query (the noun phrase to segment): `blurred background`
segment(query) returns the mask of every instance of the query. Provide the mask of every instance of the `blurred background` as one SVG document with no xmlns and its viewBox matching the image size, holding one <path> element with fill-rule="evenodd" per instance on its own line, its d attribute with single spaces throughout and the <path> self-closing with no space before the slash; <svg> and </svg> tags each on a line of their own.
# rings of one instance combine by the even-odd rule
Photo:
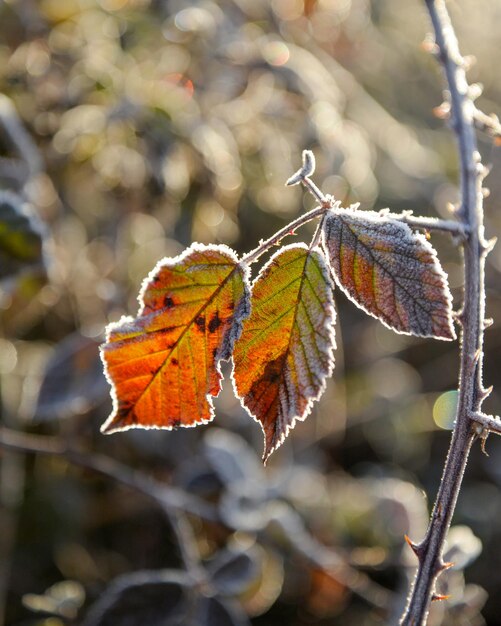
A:
<svg viewBox="0 0 501 626">
<path fill-rule="evenodd" d="M 6 427 L 40 437 L 56 454 L 0 453 L 0 623 L 22 626 L 228 625 L 359 626 L 394 623 L 403 608 L 416 562 L 403 537 L 421 540 L 440 479 L 455 409 L 458 362 L 458 345 L 394 334 L 336 293 L 338 315 L 336 369 L 322 399 L 263 469 L 261 428 L 240 408 L 227 379 L 216 405 L 217 418 L 210 426 L 172 432 L 131 432 L 104 437 L 98 430 L 112 408 L 97 351 L 106 324 L 125 313 L 135 315 L 140 282 L 160 258 L 177 254 L 193 241 L 226 243 L 242 254 L 313 205 L 300 188 L 284 188 L 284 181 L 299 168 L 303 148 L 313 149 L 317 160 L 316 183 L 343 203 L 360 202 L 363 209 L 413 210 L 418 214 L 451 218 L 449 205 L 458 202 L 456 146 L 443 114 L 443 78 L 437 62 L 421 45 L 430 29 L 423 1 L 355 0 L 0 0 L 0 384 L 2 421 Z M 433 605 L 429 625 L 501 625 L 501 441 L 488 440 L 486 456 L 474 445 L 445 556 L 457 564 L 440 579 L 440 591 L 451 599 Z M 501 113 L 500 3 L 486 0 L 448 2 L 463 53 L 477 57 L 468 78 L 485 86 L 478 105 L 487 113 Z M 500 245 L 487 259 L 487 315 L 495 320 L 486 335 L 485 382 L 496 386 L 484 410 L 500 412 L 501 324 Z M 494 171 L 486 181 L 492 193 L 485 201 L 487 236 L 500 233 L 501 157 L 488 136 L 479 136 L 482 158 Z M 447 237 L 433 234 L 432 241 L 449 276 L 456 308 L 460 306 L 463 276 L 460 252 Z M 312 238 L 310 226 L 300 230 L 295 240 Z"/>
</svg>

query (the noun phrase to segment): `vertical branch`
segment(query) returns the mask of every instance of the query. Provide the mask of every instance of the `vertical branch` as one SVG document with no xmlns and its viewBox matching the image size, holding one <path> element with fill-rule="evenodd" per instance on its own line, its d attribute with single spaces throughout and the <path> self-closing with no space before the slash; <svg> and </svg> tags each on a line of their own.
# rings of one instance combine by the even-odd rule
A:
<svg viewBox="0 0 501 626">
<path fill-rule="evenodd" d="M 418 568 L 406 609 L 400 623 L 404 626 L 420 626 L 425 624 L 439 573 L 451 565 L 443 562 L 443 548 L 454 511 L 470 449 L 475 438 L 471 418 L 473 413 L 480 410 L 481 405 L 488 392 L 484 390 L 482 380 L 483 343 L 485 291 L 484 282 L 485 257 L 491 246 L 484 239 L 482 196 L 482 181 L 485 175 L 477 149 L 474 114 L 475 110 L 465 73 L 465 66 L 444 0 L 425 0 L 434 27 L 438 56 L 443 66 L 450 94 L 452 127 L 456 136 L 460 163 L 461 202 L 458 217 L 468 235 L 463 245 L 464 255 L 464 304 L 458 319 L 462 328 L 459 383 L 459 397 L 455 424 L 450 446 L 440 485 L 427 532 L 420 544 L 409 543 L 418 557 Z"/>
</svg>

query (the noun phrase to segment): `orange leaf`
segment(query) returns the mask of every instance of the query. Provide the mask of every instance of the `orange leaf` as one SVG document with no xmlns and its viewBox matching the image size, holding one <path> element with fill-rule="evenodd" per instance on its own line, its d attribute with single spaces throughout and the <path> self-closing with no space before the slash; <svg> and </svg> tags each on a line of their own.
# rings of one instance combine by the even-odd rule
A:
<svg viewBox="0 0 501 626">
<path fill-rule="evenodd" d="M 103 426 L 102 431 L 108 433 L 135 427 L 172 429 L 178 426 L 193 426 L 210 421 L 213 417 L 212 396 L 219 395 L 221 375 L 218 362 L 230 358 L 234 342 L 240 331 L 242 319 L 249 313 L 249 298 L 245 275 L 233 251 L 225 246 L 205 246 L 194 244 L 181 256 L 160 261 L 144 282 L 139 296 L 140 310 L 137 318 L 125 317 L 107 327 L 107 342 L 101 347 L 106 375 L 113 388 L 114 408 L 112 414 Z"/>
<path fill-rule="evenodd" d="M 297 419 L 302 420 L 309 414 L 313 401 L 321 395 L 325 386 L 325 379 L 333 370 L 333 350 L 335 346 L 333 322 L 335 318 L 331 282 L 325 259 L 319 249 L 311 250 L 301 244 L 285 247 L 271 258 L 253 283 L 251 315 L 244 323 L 241 338 L 236 342 L 234 353 L 234 380 L 236 392 L 249 412 L 262 426 L 265 438 L 264 461 L 280 445 Z"/>
<path fill-rule="evenodd" d="M 391 217 L 370 211 L 355 211 L 351 209 L 338 209 L 326 218 L 323 235 L 324 246 L 328 252 L 335 280 L 352 301 L 365 311 L 396 331 L 402 333 L 448 340 L 455 338 L 452 320 L 452 300 L 446 276 L 439 263 L 435 250 L 423 235 L 412 232 L 408 225 Z"/>
</svg>

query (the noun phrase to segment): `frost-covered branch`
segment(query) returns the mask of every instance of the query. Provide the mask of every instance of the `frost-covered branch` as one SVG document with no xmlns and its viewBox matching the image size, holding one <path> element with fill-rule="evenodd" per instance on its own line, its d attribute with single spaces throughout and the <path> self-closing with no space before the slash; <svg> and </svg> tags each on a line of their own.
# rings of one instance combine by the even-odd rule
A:
<svg viewBox="0 0 501 626">
<path fill-rule="evenodd" d="M 295 234 L 296 229 L 324 214 L 328 207 L 321 206 L 315 208 L 304 214 L 278 231 L 271 237 L 259 243 L 258 247 L 257 247 L 242 258 L 242 263 L 245 265 L 249 265 L 256 261 L 260 256 L 275 246 L 279 245 L 282 239 L 287 236 Z"/>
<path fill-rule="evenodd" d="M 470 416 L 471 420 L 475 422 L 480 427 L 477 434 L 482 437 L 489 433 L 501 435 L 501 419 L 497 416 L 492 416 L 481 413 L 472 413 Z"/>
<path fill-rule="evenodd" d="M 475 107 L 473 114 L 474 122 L 477 129 L 497 139 L 501 138 L 501 124 L 497 115 L 493 114 L 488 115 L 482 111 Z"/>
<path fill-rule="evenodd" d="M 415 229 L 421 229 L 427 231 L 434 231 L 447 233 L 461 240 L 465 239 L 469 231 L 468 225 L 459 223 L 452 220 L 444 220 L 439 218 L 415 216 L 408 212 L 404 212 L 400 214 L 391 214 L 391 217 L 405 223 Z"/>
<path fill-rule="evenodd" d="M 451 124 L 457 138 L 460 166 L 461 203 L 457 216 L 468 232 L 464 245 L 464 263 L 465 283 L 463 307 L 458 319 L 462 328 L 458 404 L 454 430 L 441 482 L 426 535 L 419 544 L 410 543 L 418 559 L 418 568 L 406 609 L 401 621 L 402 626 L 422 626 L 426 623 L 431 599 L 441 599 L 435 595 L 435 584 L 438 577 L 448 566 L 443 559 L 444 545 L 454 511 L 470 449 L 478 433 L 472 422 L 472 415 L 480 413 L 481 405 L 488 392 L 483 386 L 482 377 L 483 351 L 483 334 L 485 326 L 485 298 L 484 271 L 485 257 L 491 247 L 484 238 L 482 181 L 486 173 L 480 162 L 475 133 L 475 109 L 465 72 L 465 66 L 444 0 L 425 0 L 434 29 L 438 56 L 443 66 L 450 94 L 451 112 Z"/>
<path fill-rule="evenodd" d="M 302 215 L 288 224 L 268 239 L 261 241 L 257 247 L 243 257 L 242 262 L 245 266 L 255 262 L 260 256 L 279 244 L 283 238 L 289 235 L 293 235 L 298 228 L 315 219 L 322 216 L 329 210 L 334 211 L 340 207 L 340 203 L 331 196 L 324 194 L 310 178 L 315 168 L 315 161 L 313 153 L 308 150 L 303 150 L 303 166 L 285 182 L 287 186 L 302 184 L 319 203 L 319 206 Z M 469 225 L 451 220 L 446 220 L 430 217 L 414 216 L 410 211 L 397 214 L 391 214 L 388 209 L 384 209 L 381 213 L 404 223 L 415 229 L 443 232 L 451 235 L 461 241 L 467 236 Z M 349 207 L 354 210 L 358 209 L 358 203 Z"/>
</svg>

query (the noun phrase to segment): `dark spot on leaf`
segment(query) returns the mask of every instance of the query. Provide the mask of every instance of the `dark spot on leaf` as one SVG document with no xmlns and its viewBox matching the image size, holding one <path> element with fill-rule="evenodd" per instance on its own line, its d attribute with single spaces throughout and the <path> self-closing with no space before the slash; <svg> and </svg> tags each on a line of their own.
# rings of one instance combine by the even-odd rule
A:
<svg viewBox="0 0 501 626">
<path fill-rule="evenodd" d="M 120 401 L 117 410 L 117 418 L 123 423 L 131 423 L 133 415 L 133 404 L 130 402 L 124 402 Z"/>
<path fill-rule="evenodd" d="M 178 359 L 174 358 L 171 359 L 171 364 L 177 366 L 178 364 Z"/>
<path fill-rule="evenodd" d="M 217 329 L 222 324 L 222 320 L 220 319 L 218 311 L 217 310 L 209 322 L 208 329 L 210 333 L 214 333 Z"/>
<path fill-rule="evenodd" d="M 176 430 L 180 427 L 181 423 L 181 420 L 179 419 L 174 419 L 173 421 L 172 419 L 171 428 L 175 430 Z"/>
<path fill-rule="evenodd" d="M 196 324 L 200 331 L 204 332 L 205 330 L 205 318 L 202 316 L 200 316 L 195 319 L 195 324 Z"/>
<path fill-rule="evenodd" d="M 174 306 L 174 302 L 171 296 L 165 296 L 164 301 L 164 306 L 167 308 L 171 308 Z"/>
<path fill-rule="evenodd" d="M 212 354 L 213 358 L 216 358 L 218 351 L 217 347 L 212 350 Z"/>
<path fill-rule="evenodd" d="M 266 380 L 273 384 L 277 382 L 281 376 L 284 363 L 284 358 L 280 356 L 277 360 L 271 361 L 266 365 L 265 370 L 263 376 L 263 380 Z"/>
<path fill-rule="evenodd" d="M 120 400 L 118 406 L 118 411 L 128 411 L 131 409 L 132 405 L 132 403 L 128 401 L 124 401 Z"/>
</svg>

